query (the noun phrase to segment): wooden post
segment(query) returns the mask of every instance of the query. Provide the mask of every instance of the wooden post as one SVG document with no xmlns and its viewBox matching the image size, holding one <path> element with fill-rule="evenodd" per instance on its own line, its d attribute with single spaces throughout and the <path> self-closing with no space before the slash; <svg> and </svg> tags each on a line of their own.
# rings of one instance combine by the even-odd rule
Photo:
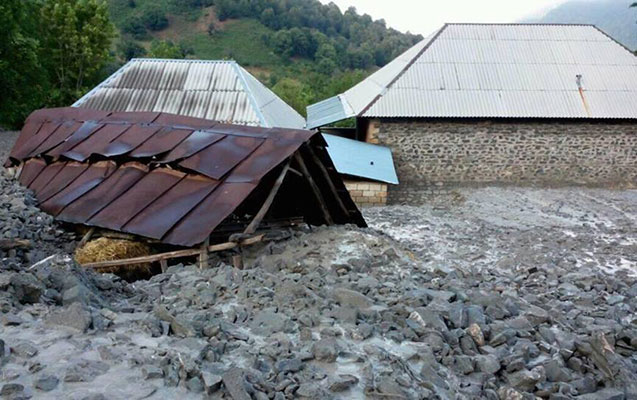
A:
<svg viewBox="0 0 637 400">
<path fill-rule="evenodd" d="M 312 178 L 301 156 L 297 150 L 294 156 L 302 172 L 309 184 L 312 190 L 314 195 L 318 202 L 325 219 L 328 225 L 333 225 L 334 223 L 326 204 L 320 191 L 318 187 Z"/>
<path fill-rule="evenodd" d="M 235 254 L 237 255 L 233 255 L 232 260 L 234 268 L 236 268 L 242 270 L 244 269 L 243 259 L 241 254 Z"/>
<path fill-rule="evenodd" d="M 262 220 L 265 216 L 267 212 L 270 208 L 278 191 L 284 180 L 290 167 L 290 161 L 288 161 L 281 172 L 274 184 L 268 196 L 259 210 L 251 222 L 248 226 L 243 233 L 246 234 L 253 234 L 257 229 Z"/>
<path fill-rule="evenodd" d="M 80 248 L 84 246 L 90 239 L 94 233 L 95 231 L 95 227 L 91 227 L 82 238 L 79 243 L 78 242 L 77 248 Z"/>
<path fill-rule="evenodd" d="M 160 265 L 162 273 L 165 273 L 168 267 L 166 259 L 162 259 L 161 261 L 160 259 Z"/>
<path fill-rule="evenodd" d="M 310 146 L 306 146 L 314 162 L 318 166 L 327 182 L 337 202 L 347 217 L 350 217 L 350 212 L 345 205 L 342 200 L 329 174 L 329 172 Z"/>
<path fill-rule="evenodd" d="M 208 264 L 209 258 L 208 248 L 210 247 L 210 239 L 208 236 L 202 245 L 199 260 L 199 268 L 201 269 L 208 268 Z"/>
</svg>

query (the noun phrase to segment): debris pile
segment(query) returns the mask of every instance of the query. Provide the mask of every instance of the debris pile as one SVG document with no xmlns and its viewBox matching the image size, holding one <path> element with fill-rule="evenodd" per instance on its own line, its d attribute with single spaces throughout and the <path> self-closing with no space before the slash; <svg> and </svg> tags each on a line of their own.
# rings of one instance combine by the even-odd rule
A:
<svg viewBox="0 0 637 400">
<path fill-rule="evenodd" d="M 10 269 L 17 270 L 24 266 L 28 266 L 62 249 L 67 252 L 73 250 L 75 235 L 63 229 L 53 221 L 53 217 L 39 210 L 37 203 L 31 192 L 12 179 L 10 172 L 0 167 L 0 269 Z"/>
<path fill-rule="evenodd" d="M 13 377 L 2 386 L 28 395 L 129 397 L 154 396 L 158 398 L 207 393 L 235 399 L 334 398 L 479 398 L 502 399 L 578 397 L 584 399 L 628 398 L 637 395 L 637 282 L 631 278 L 620 279 L 591 268 L 554 269 L 541 265 L 521 276 L 510 276 L 494 268 L 474 272 L 430 265 L 382 233 L 351 227 L 331 227 L 296 233 L 291 239 L 248 250 L 245 270 L 238 270 L 218 260 L 215 267 L 204 271 L 192 266 L 173 266 L 165 273 L 130 286 L 111 275 L 100 276 L 64 265 L 65 276 L 81 275 L 77 279 L 85 289 L 67 289 L 54 306 L 42 293 L 40 305 L 11 305 L 10 320 L 4 324 L 5 362 Z M 46 291 L 54 280 L 38 270 L 28 280 Z"/>
</svg>

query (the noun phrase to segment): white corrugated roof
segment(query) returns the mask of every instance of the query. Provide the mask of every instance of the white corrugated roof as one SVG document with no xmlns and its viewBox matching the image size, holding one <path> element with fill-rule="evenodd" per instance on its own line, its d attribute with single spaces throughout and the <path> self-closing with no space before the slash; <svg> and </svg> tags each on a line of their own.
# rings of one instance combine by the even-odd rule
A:
<svg viewBox="0 0 637 400">
<path fill-rule="evenodd" d="M 233 61 L 172 60 L 154 59 L 133 59 L 111 76 L 75 103 L 73 107 L 79 107 L 112 111 L 145 111 L 166 112 L 230 123 L 266 127 L 305 128 L 305 119 L 243 68 Z"/>
<path fill-rule="evenodd" d="M 364 81 L 339 96 L 308 107 L 308 127 L 312 128 L 353 116 L 372 117 L 481 117 L 504 118 L 637 118 L 637 58 L 627 49 L 592 25 L 484 24 L 447 24 L 433 36 L 424 40 Z"/>
</svg>

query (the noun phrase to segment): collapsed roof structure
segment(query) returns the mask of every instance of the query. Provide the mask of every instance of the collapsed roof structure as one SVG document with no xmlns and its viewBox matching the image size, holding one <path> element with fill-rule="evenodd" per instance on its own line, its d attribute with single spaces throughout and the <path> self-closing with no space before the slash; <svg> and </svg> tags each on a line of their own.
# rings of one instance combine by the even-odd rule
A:
<svg viewBox="0 0 637 400">
<path fill-rule="evenodd" d="M 191 246 L 206 242 L 213 233 L 226 238 L 232 233 L 254 231 L 259 223 L 284 223 L 297 218 L 314 225 L 352 223 L 365 227 L 362 216 L 346 190 L 325 149 L 326 144 L 320 134 L 304 130 L 227 125 L 208 120 L 155 112 L 115 112 L 70 108 L 37 110 L 27 120 L 5 166 L 22 166 L 19 181 L 34 191 L 42 209 L 62 221 L 138 235 L 172 245 Z"/>
</svg>

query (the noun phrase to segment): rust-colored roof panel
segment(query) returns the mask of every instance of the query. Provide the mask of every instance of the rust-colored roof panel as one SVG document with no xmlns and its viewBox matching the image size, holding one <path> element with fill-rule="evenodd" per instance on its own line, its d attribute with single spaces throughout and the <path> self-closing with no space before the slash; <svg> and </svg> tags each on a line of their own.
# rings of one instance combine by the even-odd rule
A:
<svg viewBox="0 0 637 400">
<path fill-rule="evenodd" d="M 93 121 L 86 121 L 62 143 L 54 148 L 50 150 L 46 151 L 46 154 L 53 157 L 58 157 L 62 154 L 70 150 L 74 147 L 79 144 L 86 139 L 93 133 L 99 130 L 106 125 Z M 38 154 L 31 154 L 32 157 Z"/>
<path fill-rule="evenodd" d="M 67 222 L 80 223 L 84 223 L 127 191 L 143 177 L 148 173 L 148 168 L 142 164 L 136 163 L 130 163 L 122 166 L 114 172 L 99 186 L 87 193 L 65 208 L 58 218 Z"/>
<path fill-rule="evenodd" d="M 104 227 L 115 230 L 121 231 L 123 226 L 134 217 L 181 180 L 185 177 L 184 173 L 164 168 L 160 168 L 152 171 L 137 182 L 129 189 L 88 221 L 89 224 Z"/>
<path fill-rule="evenodd" d="M 304 145 L 322 146 L 321 140 L 311 140 L 315 133 L 307 131 L 227 125 L 197 118 L 161 113 L 97 112 L 71 108 L 38 111 L 31 115 L 7 163 L 13 165 L 24 162 L 20 182 L 33 190 L 43 210 L 64 221 L 132 233 L 175 245 L 190 246 L 203 242 L 224 220 L 240 209 L 240 214 L 232 217 L 241 222 L 258 211 L 258 201 L 269 192 L 273 179 L 262 179 L 269 173 L 274 173 Z M 348 215 L 340 209 L 334 209 L 337 222 L 365 224 L 358 212 Z M 308 221 L 322 223 L 322 213 L 302 206 Z M 340 181 L 336 182 L 342 200 L 350 208 L 356 209 Z M 316 177 L 328 197 L 332 195 L 324 178 Z M 327 206 L 333 208 L 338 204 L 332 197 Z M 297 213 L 298 207 L 290 207 L 289 213 Z M 253 191 L 260 185 L 267 185 L 258 191 Z M 296 196 L 287 193 L 292 202 Z"/>
<path fill-rule="evenodd" d="M 30 136 L 30 138 L 22 143 L 20 147 L 14 146 L 14 151 L 10 156 L 20 160 L 34 155 L 30 154 L 41 145 L 46 140 L 61 126 L 61 122 L 45 122 L 39 129 L 37 133 Z"/>
<path fill-rule="evenodd" d="M 35 192 L 37 198 L 41 194 L 42 190 L 49 184 L 66 164 L 66 162 L 60 162 L 47 165 L 38 175 L 31 183 L 28 187 Z"/>
<path fill-rule="evenodd" d="M 29 159 L 24 165 L 21 172 L 20 171 L 19 182 L 23 185 L 29 187 L 30 185 L 37 177 L 47 165 L 44 160 L 38 159 Z"/>
<path fill-rule="evenodd" d="M 33 156 L 47 151 L 57 146 L 63 142 L 74 132 L 78 129 L 81 123 L 74 121 L 66 121 L 52 134 L 42 142 L 40 144 L 36 149 L 30 152 L 29 156 Z"/>
<path fill-rule="evenodd" d="M 191 210 L 217 187 L 220 181 L 215 181 L 205 177 L 195 176 L 188 176 L 180 181 L 131 220 L 123 227 L 123 231 L 140 235 L 156 239 L 160 239 L 178 222 Z"/>
<path fill-rule="evenodd" d="M 41 208 L 46 212 L 56 216 L 67 206 L 83 195 L 96 187 L 112 174 L 116 168 L 116 164 L 111 161 L 105 161 L 90 165 L 85 171 L 75 178 L 73 178 L 72 172 L 68 177 L 69 183 L 65 188 L 49 199 L 41 203 Z M 64 176 L 69 167 L 68 166 L 60 172 L 59 176 Z"/>
<path fill-rule="evenodd" d="M 149 157 L 168 152 L 175 148 L 180 143 L 190 135 L 194 131 L 183 129 L 175 129 L 171 127 L 165 127 L 161 129 L 154 135 L 130 153 L 130 156 L 136 158 Z"/>
<path fill-rule="evenodd" d="M 233 212 L 236 208 L 258 185 L 257 183 L 223 183 L 178 223 L 174 227 L 163 239 L 165 242 L 186 246 L 203 242 L 210 234 L 209 227 L 216 227 Z"/>
<path fill-rule="evenodd" d="M 180 166 L 198 172 L 214 179 L 219 179 L 245 159 L 265 141 L 264 139 L 230 136 L 219 141 L 179 163 Z"/>
<path fill-rule="evenodd" d="M 65 157 L 77 161 L 84 161 L 93 154 L 100 154 L 107 145 L 120 136 L 129 129 L 131 126 L 127 124 L 106 124 L 99 132 L 99 134 L 92 135 L 72 148 L 61 154 Z"/>
<path fill-rule="evenodd" d="M 44 202 L 64 189 L 79 176 L 86 171 L 89 166 L 88 164 L 73 162 L 59 162 L 52 165 L 61 165 L 62 167 L 55 175 L 52 179 L 51 179 L 42 187 L 36 191 L 37 197 L 40 202 Z"/>
<path fill-rule="evenodd" d="M 161 163 L 168 163 L 187 158 L 225 137 L 224 135 L 199 130 L 194 132 L 169 153 L 161 159 Z"/>
<path fill-rule="evenodd" d="M 119 156 L 127 153 L 136 148 L 151 137 L 161 129 L 161 126 L 157 125 L 148 125 L 136 124 L 131 126 L 128 130 L 121 135 L 115 140 L 102 149 L 94 150 L 95 154 L 100 154 L 107 157 Z"/>
</svg>

